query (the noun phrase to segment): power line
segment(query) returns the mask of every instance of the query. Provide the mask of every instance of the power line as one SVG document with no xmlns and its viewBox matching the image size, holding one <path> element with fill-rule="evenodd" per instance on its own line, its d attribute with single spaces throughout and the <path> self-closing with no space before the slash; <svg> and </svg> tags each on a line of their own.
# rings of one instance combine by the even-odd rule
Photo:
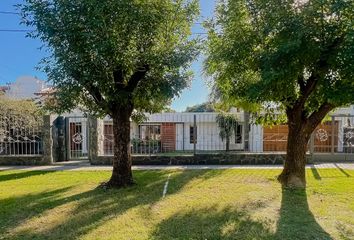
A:
<svg viewBox="0 0 354 240">
<path fill-rule="evenodd" d="M 17 12 L 5 11 L 0 11 L 0 14 L 4 14 L 15 15 L 19 15 L 21 14 Z"/>
<path fill-rule="evenodd" d="M 24 30 L 18 29 L 0 29 L 0 32 L 31 32 L 35 30 L 26 30 L 22 29 Z"/>
</svg>

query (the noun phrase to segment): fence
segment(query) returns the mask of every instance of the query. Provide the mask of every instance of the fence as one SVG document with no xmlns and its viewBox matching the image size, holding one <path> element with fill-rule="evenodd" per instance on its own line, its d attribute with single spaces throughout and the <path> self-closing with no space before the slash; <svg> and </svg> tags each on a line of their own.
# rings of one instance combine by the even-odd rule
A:
<svg viewBox="0 0 354 240">
<path fill-rule="evenodd" d="M 41 155 L 43 151 L 42 135 L 42 131 L 43 123 L 41 119 L 37 120 L 33 119 L 25 118 L 21 116 L 13 115 L 9 116 L 4 116 L 0 117 L 0 155 L 5 156 L 15 156 L 19 155 L 32 156 Z"/>
<path fill-rule="evenodd" d="M 189 154 L 198 151 L 206 152 L 211 151 L 223 151 L 227 149 L 231 151 L 241 151 L 244 147 L 244 124 L 240 122 L 242 116 L 240 115 L 224 123 L 225 137 L 221 139 L 219 129 L 217 126 L 217 114 L 213 113 L 200 113 L 198 114 L 155 114 L 150 116 L 149 121 L 139 124 L 131 123 L 131 153 L 137 155 L 168 154 Z M 114 145 L 113 138 L 113 126 L 111 120 L 105 119 L 99 124 L 103 125 L 99 139 L 100 151 L 102 155 L 109 156 L 113 155 L 113 149 Z"/>
<path fill-rule="evenodd" d="M 318 126 L 312 134 L 311 138 L 308 144 L 308 152 L 315 154 L 327 153 L 336 154 L 354 154 L 354 116 L 350 115 L 332 115 L 329 120 L 325 121 Z M 254 152 L 286 152 L 288 128 L 287 125 L 278 125 L 270 127 L 263 127 L 258 126 L 259 130 L 257 134 L 250 133 L 252 143 L 259 146 L 252 151 Z"/>
<path fill-rule="evenodd" d="M 244 114 L 236 112 L 231 117 L 227 116 L 220 120 L 217 113 L 173 113 L 155 114 L 148 116 L 148 121 L 138 124 L 131 121 L 131 151 L 133 155 L 149 156 L 154 155 L 172 156 L 223 153 L 227 152 L 234 155 L 241 153 L 266 154 L 270 153 L 283 154 L 286 150 L 288 129 L 286 125 L 278 125 L 271 127 L 264 127 L 249 123 Z M 111 157 L 114 153 L 113 128 L 112 120 L 108 118 L 102 120 L 80 116 L 76 117 L 69 116 L 59 121 L 54 121 L 54 117 L 45 117 L 43 121 L 35 121 L 29 122 L 20 116 L 12 116 L 8 118 L 1 117 L 0 122 L 0 160 L 4 162 L 6 156 L 27 156 L 38 157 L 39 161 L 48 163 L 58 159 L 63 160 L 88 159 L 93 156 Z M 354 160 L 354 115 L 333 115 L 330 119 L 319 125 L 312 135 L 308 145 L 308 153 L 324 156 L 331 158 L 335 155 L 340 156 L 345 160 L 350 159 Z"/>
<path fill-rule="evenodd" d="M 173 154 L 211 153 L 224 152 L 234 153 L 241 152 L 264 153 L 286 153 L 288 128 L 287 125 L 277 125 L 270 127 L 263 127 L 259 125 L 251 124 L 249 125 L 242 114 L 236 113 L 234 118 L 223 123 L 218 122 L 218 114 L 214 113 L 180 114 L 155 114 L 150 116 L 149 121 L 139 124 L 131 123 L 131 154 L 140 155 Z M 354 154 L 354 116 L 348 115 L 333 115 L 330 120 L 324 122 L 318 126 L 312 135 L 308 145 L 308 152 L 314 154 L 335 154 L 339 153 Z M 100 138 L 101 155 L 108 156 L 113 155 L 113 128 L 112 121 L 106 119 L 103 123 L 103 132 Z"/>
</svg>

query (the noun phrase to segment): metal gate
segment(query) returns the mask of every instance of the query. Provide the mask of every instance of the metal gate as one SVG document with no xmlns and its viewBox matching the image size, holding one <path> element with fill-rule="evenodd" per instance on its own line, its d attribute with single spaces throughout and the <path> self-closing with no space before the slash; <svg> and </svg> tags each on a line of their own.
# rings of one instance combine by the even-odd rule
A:
<svg viewBox="0 0 354 240">
<path fill-rule="evenodd" d="M 88 159 L 88 151 L 89 147 L 88 134 L 88 123 L 87 118 L 83 117 L 68 117 L 66 118 L 67 144 L 67 159 L 70 160 Z"/>
</svg>

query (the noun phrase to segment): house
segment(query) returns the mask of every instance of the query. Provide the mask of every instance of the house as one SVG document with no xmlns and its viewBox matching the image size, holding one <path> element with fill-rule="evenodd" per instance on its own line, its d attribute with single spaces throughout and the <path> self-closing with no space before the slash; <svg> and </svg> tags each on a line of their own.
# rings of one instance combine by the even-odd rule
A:
<svg viewBox="0 0 354 240">
<path fill-rule="evenodd" d="M 8 86 L 0 86 L 0 93 L 5 94 L 7 90 L 8 92 L 9 88 Z"/>
<path fill-rule="evenodd" d="M 131 122 L 131 150 L 133 154 L 146 154 L 192 152 L 195 150 L 199 152 L 217 152 L 226 150 L 226 139 L 220 138 L 220 131 L 216 119 L 218 113 L 213 112 L 211 113 L 168 113 L 148 114 L 146 121 L 139 123 Z M 250 124 L 248 129 L 246 129 L 244 111 L 233 111 L 232 113 L 236 115 L 235 128 L 229 140 L 229 150 L 234 152 L 239 151 L 260 152 L 285 152 L 286 149 L 288 129 L 286 125 L 280 125 L 269 127 L 254 124 Z M 354 127 L 352 127 L 354 122 L 354 106 L 337 109 L 332 118 L 318 126 L 313 135 L 309 144 L 309 150 L 319 153 L 342 152 L 354 151 Z M 69 138 L 69 148 L 73 155 L 83 157 L 87 156 L 89 146 L 87 142 L 88 130 L 88 125 L 87 120 L 79 111 L 67 115 L 67 135 Z M 112 120 L 107 117 L 105 119 L 99 120 L 97 124 L 99 154 L 105 156 L 109 156 L 113 155 L 113 127 Z M 248 149 L 244 148 L 247 144 Z"/>
<path fill-rule="evenodd" d="M 6 93 L 5 94 L 5 96 L 12 99 L 16 99 L 20 100 L 27 99 L 31 99 L 35 100 L 38 98 L 36 94 L 49 87 L 45 82 L 45 81 L 39 79 L 35 77 L 27 76 L 21 76 L 11 83 L 8 83 L 7 86 L 0 86 L 0 92 Z"/>
<path fill-rule="evenodd" d="M 191 152 L 195 149 L 199 151 L 221 151 L 226 149 L 226 140 L 220 138 L 220 130 L 215 119 L 218 113 L 213 113 L 167 113 L 149 114 L 146 121 L 142 123 L 131 123 L 131 138 L 132 152 L 137 154 L 175 152 Z M 99 140 L 100 144 L 99 148 L 102 155 L 113 155 L 113 130 L 112 121 L 108 118 L 100 121 L 98 132 L 100 132 Z M 235 130 L 230 138 L 230 142 L 229 147 L 230 151 L 240 151 L 244 149 L 245 144 L 244 113 L 240 111 L 234 113 L 237 117 L 235 124 Z"/>
<path fill-rule="evenodd" d="M 131 149 L 133 154 L 148 154 L 178 152 L 209 151 L 225 151 L 228 145 L 230 151 L 269 152 L 284 152 L 286 149 L 288 129 L 286 125 L 267 127 L 255 124 L 246 124 L 244 111 L 235 108 L 230 112 L 236 115 L 235 125 L 229 141 L 220 137 L 220 131 L 216 119 L 218 113 L 213 112 L 203 113 L 169 113 L 147 114 L 146 122 L 140 123 L 131 122 Z M 336 109 L 332 118 L 321 124 L 315 131 L 309 145 L 309 151 L 326 153 L 333 152 L 343 152 L 354 151 L 354 105 Z M 86 158 L 89 152 L 88 135 L 88 121 L 81 111 L 78 109 L 66 115 L 65 128 L 66 149 L 71 158 Z M 31 98 L 40 103 L 47 101 L 49 97 L 55 93 L 55 89 L 47 85 L 39 79 L 28 77 L 21 77 L 8 86 L 0 88 L 8 96 L 20 99 Z M 113 127 L 111 119 L 106 118 L 98 121 L 99 143 L 99 151 L 101 155 L 113 155 Z"/>
</svg>

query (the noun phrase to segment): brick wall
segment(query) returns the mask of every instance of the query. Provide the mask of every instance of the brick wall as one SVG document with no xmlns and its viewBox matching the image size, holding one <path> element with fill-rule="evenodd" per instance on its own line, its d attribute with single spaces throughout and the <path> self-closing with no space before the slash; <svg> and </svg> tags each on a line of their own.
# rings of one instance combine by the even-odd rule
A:
<svg viewBox="0 0 354 240">
<path fill-rule="evenodd" d="M 174 123 L 162 123 L 161 126 L 161 139 L 162 151 L 164 152 L 175 151 L 176 149 L 176 124 Z"/>
</svg>

